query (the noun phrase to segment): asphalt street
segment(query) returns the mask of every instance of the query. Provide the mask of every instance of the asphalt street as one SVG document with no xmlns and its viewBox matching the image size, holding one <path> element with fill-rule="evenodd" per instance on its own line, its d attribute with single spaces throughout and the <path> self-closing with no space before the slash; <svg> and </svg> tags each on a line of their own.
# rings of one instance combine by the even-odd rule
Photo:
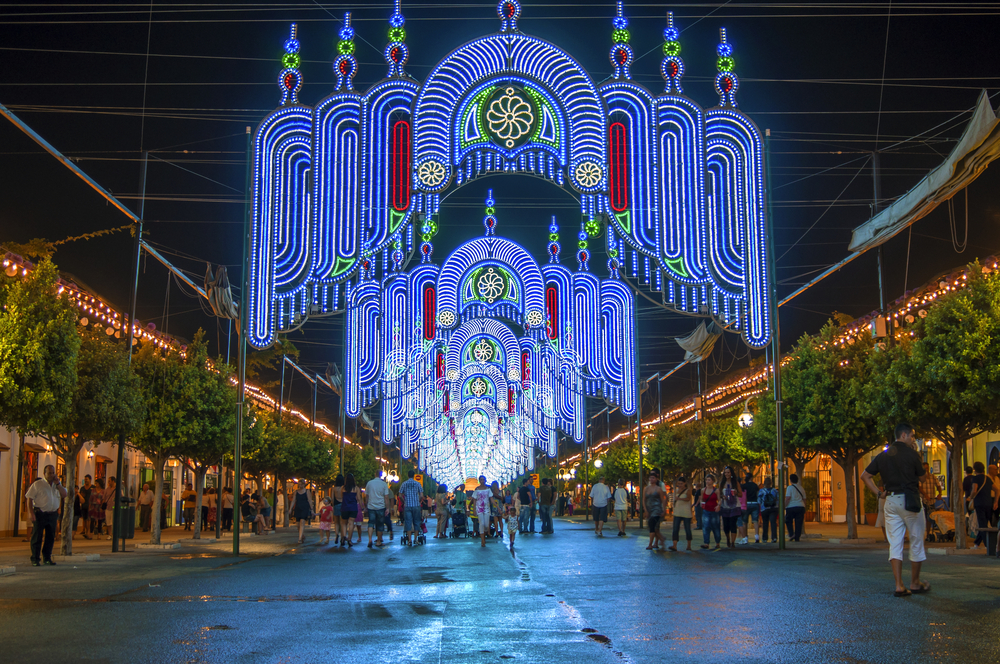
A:
<svg viewBox="0 0 1000 664">
<path fill-rule="evenodd" d="M 102 555 L 102 561 L 35 568 L 20 565 L 14 575 L 0 578 L 2 662 L 247 662 L 470 663 L 510 661 L 585 664 L 636 662 L 1000 662 L 1000 561 L 982 556 L 931 556 L 923 576 L 933 585 L 930 594 L 895 599 L 884 546 L 809 546 L 779 552 L 771 545 L 716 552 L 694 552 L 660 553 L 645 551 L 646 538 L 632 528 L 628 538 L 596 538 L 588 524 L 557 519 L 555 535 L 519 535 L 513 555 L 503 542 L 480 548 L 478 540 L 428 540 L 427 546 L 401 547 L 397 541 L 383 549 L 319 547 L 315 530 L 304 547 L 285 534 L 253 543 L 253 554 L 234 559 L 223 544 L 187 546 L 170 552 Z"/>
</svg>

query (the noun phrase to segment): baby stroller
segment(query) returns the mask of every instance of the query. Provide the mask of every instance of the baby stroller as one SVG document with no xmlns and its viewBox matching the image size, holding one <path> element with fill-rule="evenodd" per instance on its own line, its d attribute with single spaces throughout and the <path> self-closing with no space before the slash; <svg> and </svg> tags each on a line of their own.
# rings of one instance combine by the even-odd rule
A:
<svg viewBox="0 0 1000 664">
<path fill-rule="evenodd" d="M 451 519 L 453 528 L 449 537 L 455 538 L 464 537 L 468 537 L 468 532 L 467 527 L 466 516 L 464 512 L 455 512 L 451 515 Z"/>
<path fill-rule="evenodd" d="M 426 544 L 426 534 L 427 530 L 425 521 L 422 519 L 416 530 L 416 534 L 414 535 L 412 545 L 420 544 Z M 406 546 L 411 544 L 409 534 L 404 533 L 400 541 L 400 546 Z"/>
<path fill-rule="evenodd" d="M 955 538 L 955 526 L 954 515 L 951 511 L 939 510 L 930 512 L 930 528 L 929 535 L 937 542 L 953 541 Z"/>
</svg>

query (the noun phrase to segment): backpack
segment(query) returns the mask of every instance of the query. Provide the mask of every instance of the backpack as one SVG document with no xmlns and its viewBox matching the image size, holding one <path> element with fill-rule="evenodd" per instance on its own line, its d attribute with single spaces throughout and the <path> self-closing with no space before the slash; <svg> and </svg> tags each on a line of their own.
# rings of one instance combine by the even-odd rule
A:
<svg viewBox="0 0 1000 664">
<path fill-rule="evenodd" d="M 775 489 L 764 489 L 764 494 L 763 507 L 768 509 L 777 507 L 777 495 Z"/>
</svg>

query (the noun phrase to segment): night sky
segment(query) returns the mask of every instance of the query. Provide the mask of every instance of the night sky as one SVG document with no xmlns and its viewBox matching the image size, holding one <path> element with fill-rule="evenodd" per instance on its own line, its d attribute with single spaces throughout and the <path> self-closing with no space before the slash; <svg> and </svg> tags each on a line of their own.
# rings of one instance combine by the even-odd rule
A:
<svg viewBox="0 0 1000 664">
<path fill-rule="evenodd" d="M 139 211 L 142 151 L 150 151 L 145 214 L 150 241 L 200 284 L 207 262 L 227 265 L 239 283 L 247 131 L 278 105 L 279 58 L 292 21 L 299 25 L 305 83 L 299 100 L 312 105 L 333 90 L 332 62 L 342 13 L 352 10 L 360 67 L 354 84 L 361 91 L 386 75 L 382 55 L 391 3 L 95 3 L 74 5 L 5 2 L 0 12 L 0 100 L 134 211 Z M 994 42 L 1000 3 L 908 2 L 884 3 L 709 2 L 705 3 L 625 3 L 636 57 L 632 77 L 658 95 L 664 87 L 659 71 L 665 12 L 672 9 L 682 34 L 685 92 L 705 108 L 719 103 L 712 87 L 719 27 L 727 27 L 741 85 L 736 99 L 761 129 L 772 129 L 772 183 L 780 297 L 789 293 L 815 273 L 847 256 L 851 230 L 871 217 L 873 192 L 872 150 L 880 151 L 882 205 L 889 204 L 945 158 L 960 134 L 982 88 L 1000 105 L 1000 53 Z M 125 217 L 5 120 L 0 127 L 0 240 L 58 239 L 129 223 Z M 440 261 L 456 244 L 481 234 L 485 189 L 492 187 L 498 203 L 499 233 L 513 238 L 543 259 L 550 216 L 557 215 L 565 237 L 580 223 L 576 201 L 557 187 L 523 177 L 503 176 L 476 180 L 450 196 L 443 207 L 435 254 Z M 961 254 L 954 249 L 947 205 L 885 245 L 887 301 L 949 269 L 1000 251 L 999 166 L 994 166 L 968 189 L 968 248 Z M 524 2 L 520 28 L 566 49 L 599 83 L 610 75 L 612 2 L 557 2 Z M 411 76 L 420 81 L 452 48 L 499 28 L 495 2 L 404 3 Z M 784 348 L 805 332 L 816 331 L 834 311 L 861 317 L 879 306 L 874 250 L 780 310 Z M 165 269 L 146 258 L 140 267 L 139 318 L 188 339 L 198 327 L 206 328 L 214 352 L 226 353 L 227 326 L 205 315 L 198 299 L 169 281 Z M 60 268 L 122 309 L 128 300 L 131 237 L 126 233 L 60 247 L 55 257 Z M 688 333 L 698 322 L 639 300 L 638 335 L 642 377 L 677 366 L 684 354 L 669 337 Z M 341 315 L 311 323 L 292 337 L 302 352 L 302 365 L 320 371 L 331 361 L 341 362 Z M 702 370 L 710 385 L 748 363 L 748 350 L 736 335 L 728 335 Z M 662 385 L 665 405 L 696 390 L 696 370 L 687 367 Z M 960 194 L 954 202 L 958 239 L 965 237 L 966 199 Z M 320 407 L 332 422 L 337 399 L 320 396 Z M 299 380 L 292 397 L 303 406 L 309 402 L 304 381 Z M 603 258 L 595 255 L 591 270 L 603 276 Z"/>
</svg>

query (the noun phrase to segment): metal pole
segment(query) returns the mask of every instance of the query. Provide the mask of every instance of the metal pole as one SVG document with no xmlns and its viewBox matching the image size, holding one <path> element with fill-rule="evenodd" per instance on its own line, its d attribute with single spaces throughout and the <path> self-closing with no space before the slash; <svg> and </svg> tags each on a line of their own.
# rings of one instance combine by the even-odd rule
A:
<svg viewBox="0 0 1000 664">
<path fill-rule="evenodd" d="M 314 385 L 313 394 L 312 407 L 312 411 L 311 428 L 315 429 L 316 421 L 317 396 L 318 388 L 318 380 L 314 380 L 313 385 Z"/>
<path fill-rule="evenodd" d="M 141 197 L 139 215 L 135 231 L 132 272 L 133 279 L 130 290 L 130 301 L 127 321 L 123 320 L 122 331 L 126 336 L 126 350 L 129 366 L 131 366 L 132 353 L 134 342 L 134 329 L 137 301 L 137 293 L 143 225 L 148 157 L 148 152 L 145 151 L 141 167 L 140 184 Z M 125 478 L 123 477 L 124 451 L 126 440 L 125 433 L 120 433 L 118 442 L 115 468 L 118 478 L 114 500 L 112 535 L 112 552 L 125 551 L 125 541 L 122 514 L 122 494 L 125 488 Z"/>
<path fill-rule="evenodd" d="M 771 298 L 770 314 L 772 326 L 772 367 L 776 420 L 776 457 L 779 469 L 778 476 L 778 511 L 779 549 L 785 550 L 784 498 L 787 470 L 784 463 L 785 459 L 783 439 L 783 408 L 781 392 L 780 367 L 781 352 L 780 347 L 780 320 L 777 297 L 776 263 L 774 249 L 774 232 L 770 169 L 771 164 L 770 151 L 770 130 L 767 128 L 765 143 L 767 177 L 766 182 L 766 206 L 769 241 L 765 243 L 767 252 Z"/>
<path fill-rule="evenodd" d="M 644 454 L 642 442 L 641 423 L 641 404 L 640 369 L 638 335 L 635 336 L 635 379 L 636 401 L 636 417 L 637 427 L 636 440 L 639 460 L 638 477 L 638 488 L 637 503 L 640 531 L 644 522 L 644 503 L 643 498 L 644 484 L 643 480 L 644 462 Z M 636 304 L 633 304 L 633 320 L 636 320 L 637 308 Z"/>
<path fill-rule="evenodd" d="M 241 452 L 244 414 L 245 410 L 246 344 L 249 317 L 247 313 L 248 305 L 249 276 L 248 263 L 250 236 L 249 232 L 251 208 L 250 204 L 252 151 L 252 139 L 250 127 L 246 127 L 246 150 L 247 160 L 245 184 L 245 196 L 243 238 L 242 275 L 242 285 L 240 293 L 239 326 L 237 354 L 238 380 L 237 406 L 238 410 L 234 448 L 234 488 L 233 556 L 238 556 L 240 552 L 239 546 L 240 534 L 240 504 L 242 471 L 241 466 Z"/>
<path fill-rule="evenodd" d="M 280 385 L 279 389 L 278 412 L 278 421 L 279 427 L 282 423 L 283 415 L 284 395 L 285 373 L 285 367 L 286 355 L 282 354 Z"/>
<path fill-rule="evenodd" d="M 222 517 L 224 490 L 224 467 L 223 460 L 220 459 L 218 467 L 217 483 L 216 514 L 216 541 L 221 540 L 222 528 Z"/>
</svg>

